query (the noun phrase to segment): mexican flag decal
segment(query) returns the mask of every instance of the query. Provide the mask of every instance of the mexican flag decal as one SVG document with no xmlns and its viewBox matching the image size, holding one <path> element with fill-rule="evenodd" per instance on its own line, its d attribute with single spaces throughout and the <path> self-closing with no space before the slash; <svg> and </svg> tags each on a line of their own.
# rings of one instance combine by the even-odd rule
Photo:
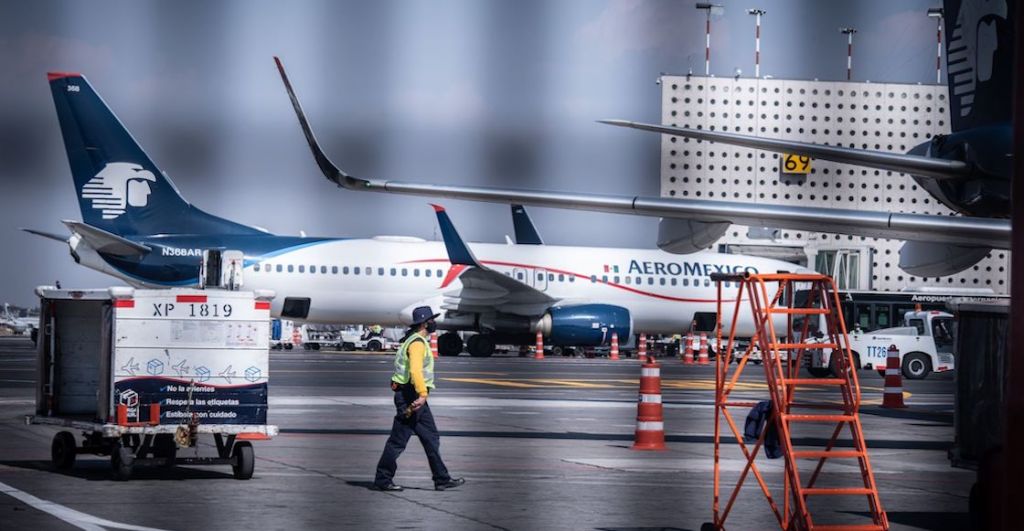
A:
<svg viewBox="0 0 1024 531">
<path fill-rule="evenodd" d="M 607 273 L 618 273 L 620 268 L 616 265 L 606 265 L 608 264 L 604 265 L 604 272 Z"/>
</svg>

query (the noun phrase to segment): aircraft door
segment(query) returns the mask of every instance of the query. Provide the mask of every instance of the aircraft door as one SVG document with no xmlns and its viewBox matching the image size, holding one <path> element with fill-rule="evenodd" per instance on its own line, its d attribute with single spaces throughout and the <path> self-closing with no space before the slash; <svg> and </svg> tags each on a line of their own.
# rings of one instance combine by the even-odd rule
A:
<svg viewBox="0 0 1024 531">
<path fill-rule="evenodd" d="M 537 290 L 546 291 L 548 284 L 548 274 L 546 270 L 542 268 L 537 268 L 532 276 L 534 280 L 533 285 Z"/>
</svg>

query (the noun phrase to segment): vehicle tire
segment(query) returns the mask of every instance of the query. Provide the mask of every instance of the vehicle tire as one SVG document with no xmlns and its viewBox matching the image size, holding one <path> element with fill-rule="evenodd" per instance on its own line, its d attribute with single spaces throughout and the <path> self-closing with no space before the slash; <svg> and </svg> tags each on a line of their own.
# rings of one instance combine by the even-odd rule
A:
<svg viewBox="0 0 1024 531">
<path fill-rule="evenodd" d="M 235 478 L 241 480 L 248 480 L 253 476 L 255 462 L 254 459 L 254 451 L 250 442 L 246 441 L 242 441 L 235 444 L 232 453 L 232 458 L 236 459 L 232 467 L 233 473 Z"/>
<path fill-rule="evenodd" d="M 54 467 L 59 470 L 65 470 L 70 469 L 73 465 L 75 460 L 77 447 L 74 435 L 70 432 L 66 431 L 61 431 L 55 435 L 51 448 L 51 457 Z"/>
<path fill-rule="evenodd" d="M 484 334 L 477 334 L 471 338 L 468 344 L 468 348 L 469 352 L 472 357 L 488 357 L 492 356 L 495 350 L 495 341 L 490 335 Z"/>
<path fill-rule="evenodd" d="M 173 468 L 177 450 L 177 446 L 174 440 L 174 436 L 170 434 L 158 434 L 154 436 L 152 454 L 154 458 L 165 459 L 164 466 Z"/>
<path fill-rule="evenodd" d="M 833 352 L 830 356 L 829 371 L 834 377 L 839 378 L 843 377 L 838 368 L 838 359 L 839 353 Z M 851 351 L 853 362 L 855 365 L 854 370 L 858 370 L 861 365 L 859 355 L 856 351 Z"/>
<path fill-rule="evenodd" d="M 126 447 L 118 442 L 111 453 L 111 462 L 114 474 L 116 479 L 123 481 L 130 479 L 132 472 L 135 457 L 133 451 L 130 447 Z"/>
<path fill-rule="evenodd" d="M 457 356 L 463 351 L 463 341 L 457 333 L 451 332 L 447 332 L 438 336 L 438 350 L 440 356 Z"/>
<path fill-rule="evenodd" d="M 554 346 L 552 347 L 551 348 L 551 355 L 560 357 L 565 355 L 565 348 L 561 346 Z"/>
<path fill-rule="evenodd" d="M 917 380 L 926 378 L 932 371 L 931 359 L 926 354 L 919 352 L 915 352 L 904 355 L 902 366 L 902 373 L 904 377 L 909 380 Z"/>
<path fill-rule="evenodd" d="M 345 351 L 349 351 L 349 352 L 357 350 L 356 349 L 356 347 L 354 343 L 350 342 L 345 342 L 340 345 L 340 350 Z"/>
<path fill-rule="evenodd" d="M 374 339 L 367 343 L 366 348 L 368 351 L 377 352 L 382 350 L 383 344 L 378 340 Z"/>
<path fill-rule="evenodd" d="M 285 350 L 293 350 L 294 346 L 293 344 L 285 344 L 284 347 Z"/>
<path fill-rule="evenodd" d="M 321 348 L 321 347 L 320 343 L 314 343 L 310 344 L 311 349 L 315 351 L 319 351 Z"/>
<path fill-rule="evenodd" d="M 816 378 L 825 378 L 833 375 L 833 370 L 829 367 L 807 367 L 807 370 L 810 375 Z"/>
</svg>

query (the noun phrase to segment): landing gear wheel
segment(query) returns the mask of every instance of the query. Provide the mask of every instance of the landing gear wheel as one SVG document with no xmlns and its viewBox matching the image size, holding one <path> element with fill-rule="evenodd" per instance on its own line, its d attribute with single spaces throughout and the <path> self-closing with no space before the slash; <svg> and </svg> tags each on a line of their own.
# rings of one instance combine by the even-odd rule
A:
<svg viewBox="0 0 1024 531">
<path fill-rule="evenodd" d="M 438 336 L 438 348 L 440 356 L 458 356 L 463 349 L 463 342 L 457 333 L 451 332 L 447 332 Z"/>
<path fill-rule="evenodd" d="M 131 448 L 118 443 L 111 453 L 111 463 L 116 479 L 123 481 L 130 479 L 132 473 L 135 456 Z"/>
<path fill-rule="evenodd" d="M 73 433 L 66 431 L 61 431 L 55 435 L 51 448 L 51 459 L 55 468 L 59 470 L 65 470 L 69 469 L 73 466 L 76 455 L 76 443 Z"/>
<path fill-rule="evenodd" d="M 234 460 L 232 467 L 233 473 L 235 478 L 241 480 L 247 480 L 252 477 L 254 469 L 254 451 L 250 442 L 246 441 L 242 441 L 235 444 L 232 453 L 232 457 Z"/>
<path fill-rule="evenodd" d="M 902 365 L 902 372 L 904 377 L 910 380 L 917 380 L 926 378 L 932 371 L 931 361 L 927 355 L 918 352 L 908 354 L 904 357 Z"/>
<path fill-rule="evenodd" d="M 490 357 L 495 352 L 495 342 L 493 338 L 486 334 L 477 334 L 468 339 L 467 349 L 472 357 Z"/>
</svg>

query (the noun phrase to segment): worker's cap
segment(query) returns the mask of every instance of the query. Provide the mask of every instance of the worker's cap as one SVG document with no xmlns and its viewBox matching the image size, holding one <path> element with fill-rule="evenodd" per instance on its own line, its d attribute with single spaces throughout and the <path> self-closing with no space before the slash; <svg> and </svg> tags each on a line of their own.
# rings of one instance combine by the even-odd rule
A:
<svg viewBox="0 0 1024 531">
<path fill-rule="evenodd" d="M 413 326 L 421 324 L 436 318 L 441 314 L 437 313 L 434 314 L 430 306 L 422 306 L 414 309 L 412 315 L 412 324 Z"/>
</svg>

